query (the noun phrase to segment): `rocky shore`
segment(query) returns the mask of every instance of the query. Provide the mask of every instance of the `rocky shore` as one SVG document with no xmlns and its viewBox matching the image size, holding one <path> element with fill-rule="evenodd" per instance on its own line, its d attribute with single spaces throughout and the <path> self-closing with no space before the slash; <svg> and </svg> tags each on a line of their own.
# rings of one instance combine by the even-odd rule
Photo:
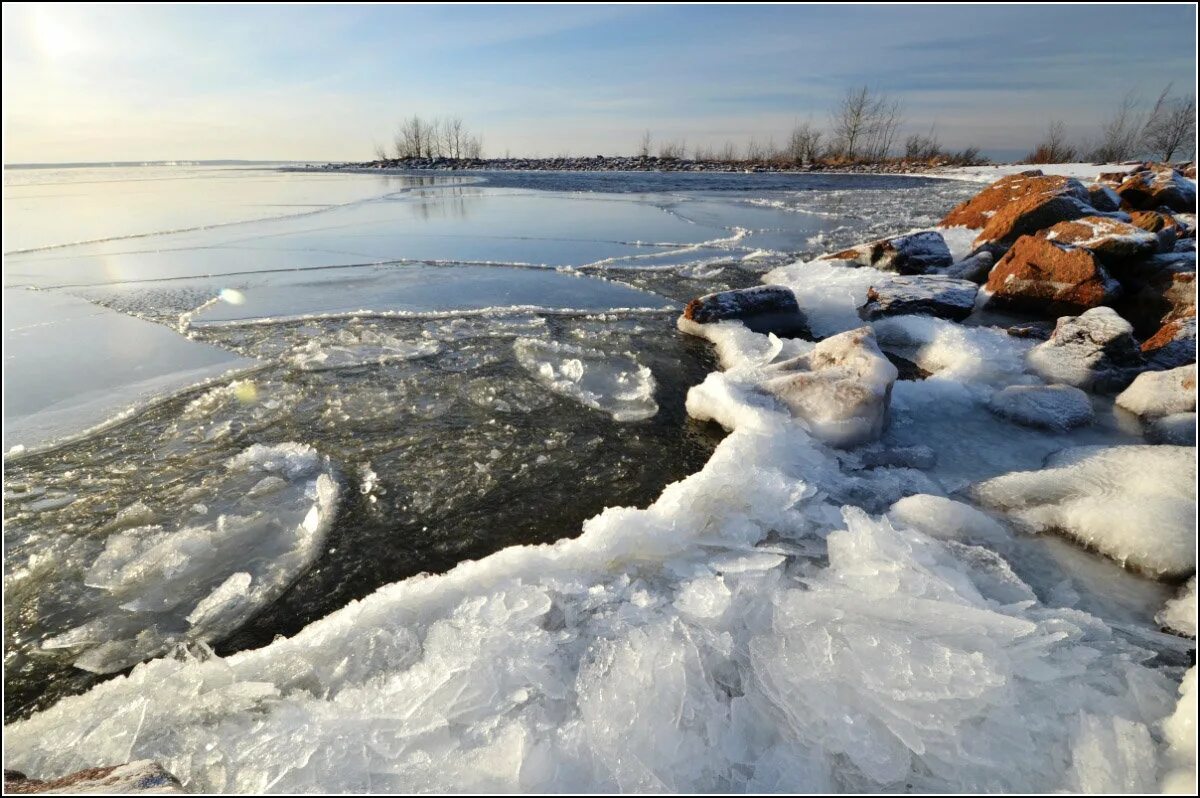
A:
<svg viewBox="0 0 1200 798">
<path fill-rule="evenodd" d="M 911 161 L 899 160 L 866 164 L 862 163 L 831 161 L 803 164 L 734 162 L 664 158 L 656 156 L 596 156 L 579 157 L 462 159 L 442 158 L 414 158 L 378 160 L 366 162 L 347 162 L 305 166 L 302 170 L 365 172 L 384 170 L 404 171 L 425 170 L 466 171 L 560 171 L 583 172 L 693 172 L 716 173 L 800 173 L 823 172 L 872 174 L 906 174 L 923 173 L 948 165 L 940 161 Z"/>
</svg>

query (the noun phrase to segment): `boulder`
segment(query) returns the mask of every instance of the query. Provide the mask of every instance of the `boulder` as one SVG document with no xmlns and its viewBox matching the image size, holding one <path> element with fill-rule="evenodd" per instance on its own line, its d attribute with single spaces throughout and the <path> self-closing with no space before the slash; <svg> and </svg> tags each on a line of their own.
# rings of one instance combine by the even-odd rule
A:
<svg viewBox="0 0 1200 798">
<path fill-rule="evenodd" d="M 1168 321 L 1151 337 L 1142 344 L 1141 351 L 1153 368 L 1162 369 L 1170 369 L 1196 362 L 1197 347 L 1196 334 L 1196 318 L 1194 314 L 1185 318 Z"/>
<path fill-rule="evenodd" d="M 1160 241 L 1156 234 L 1131 224 L 1110 217 L 1087 216 L 1077 219 L 1058 223 L 1036 235 L 1059 244 L 1081 247 L 1094 253 L 1105 263 L 1152 255 L 1160 249 Z"/>
<path fill-rule="evenodd" d="M 935 231 L 924 231 L 903 236 L 881 240 L 857 246 L 822 258 L 828 260 L 836 260 L 844 265 L 857 267 L 866 266 L 907 275 L 923 274 L 950 266 L 953 259 L 942 235 Z"/>
<path fill-rule="evenodd" d="M 1124 288 L 1123 295 L 1113 306 L 1134 325 L 1137 335 L 1152 336 L 1166 323 L 1194 316 L 1196 304 L 1195 253 L 1172 253 L 1168 256 L 1159 256 L 1136 263 L 1118 271 Z"/>
<path fill-rule="evenodd" d="M 1117 189 L 1124 205 L 1136 210 L 1153 210 L 1165 207 L 1173 211 L 1196 213 L 1196 189 L 1194 184 L 1173 168 L 1160 166 L 1157 168 L 1138 171 L 1128 176 Z"/>
<path fill-rule="evenodd" d="M 1006 327 L 1007 334 L 1014 337 L 1046 341 L 1050 338 L 1055 328 L 1055 322 L 1043 321 L 1024 322 Z"/>
<path fill-rule="evenodd" d="M 992 269 L 985 287 L 989 304 L 1005 305 L 1054 316 L 1079 312 L 1111 301 L 1119 293 L 1119 284 L 1112 279 L 1093 253 L 1086 249 L 1063 246 L 1047 239 L 1033 236 L 1022 236 Z"/>
<path fill-rule="evenodd" d="M 865 326 L 824 339 L 808 353 L 770 367 L 775 374 L 764 383 L 765 389 L 780 400 L 796 417 L 802 419 L 816 438 L 837 447 L 852 447 L 878 439 L 885 426 L 892 387 L 898 375 L 897 370 L 879 350 L 872 328 Z"/>
<path fill-rule="evenodd" d="M 1095 418 L 1091 400 L 1083 390 L 1069 385 L 1056 384 L 1052 385 L 1011 385 L 993 394 L 989 401 L 989 409 L 997 415 L 1022 425 L 1058 431 L 1063 431 L 1090 423 Z"/>
<path fill-rule="evenodd" d="M 980 286 L 986 282 L 991 269 L 994 265 L 995 259 L 991 252 L 984 250 L 953 264 L 944 271 L 945 276 L 963 280 L 968 280 Z"/>
<path fill-rule="evenodd" d="M 1087 187 L 1089 205 L 1098 211 L 1105 212 L 1114 212 L 1120 210 L 1120 197 L 1113 188 L 1102 183 L 1094 183 Z"/>
<path fill-rule="evenodd" d="M 1145 432 L 1146 438 L 1154 443 L 1183 446 L 1196 446 L 1197 440 L 1197 412 L 1192 412 L 1173 414 L 1152 420 L 1147 426 Z"/>
<path fill-rule="evenodd" d="M 1014 201 L 997 211 L 982 229 L 974 242 L 977 248 L 985 248 L 994 253 L 1003 252 L 1022 236 L 1031 235 L 1058 223 L 1096 214 L 1096 211 L 1087 202 L 1071 195 L 1052 195 L 1038 194 Z"/>
<path fill-rule="evenodd" d="M 939 275 L 899 275 L 881 280 L 868 289 L 866 304 L 859 308 L 860 317 L 869 320 L 896 315 L 926 315 L 961 321 L 971 314 L 979 287 L 972 282 Z"/>
<path fill-rule="evenodd" d="M 691 300 L 684 309 L 683 319 L 699 324 L 708 324 L 724 321 L 739 321 L 754 332 L 791 336 L 808 334 L 804 317 L 792 291 L 784 286 L 765 285 L 749 288 L 713 293 Z"/>
<path fill-rule="evenodd" d="M 943 227 L 962 226 L 978 229 L 984 227 L 997 212 L 1014 201 L 1032 196 L 1055 196 L 1066 195 L 1074 197 L 1085 203 L 1089 201 L 1089 191 L 1078 180 L 1060 176 L 1044 176 L 1040 170 L 1032 170 L 1018 174 L 1006 176 L 996 181 L 974 197 L 956 206 L 938 225 Z"/>
<path fill-rule="evenodd" d="M 1185 221 L 1173 215 L 1154 210 L 1134 210 L 1129 213 L 1131 224 L 1144 230 L 1156 233 L 1168 228 L 1174 228 L 1177 232 L 1177 237 L 1184 238 L 1194 234 Z"/>
<path fill-rule="evenodd" d="M 1116 404 L 1142 418 L 1156 418 L 1174 414 L 1192 412 L 1196 410 L 1197 375 L 1196 364 L 1191 364 L 1164 371 L 1149 371 L 1139 374 L 1132 384 L 1116 397 Z"/>
<path fill-rule="evenodd" d="M 1132 326 L 1109 307 L 1098 307 L 1077 316 L 1060 317 L 1051 338 L 1029 351 L 1026 360 L 1027 366 L 1048 382 L 1065 384 L 1101 393 L 1116 393 L 1128 386 L 1147 365 L 1133 334 Z"/>
<path fill-rule="evenodd" d="M 65 793 L 106 794 L 130 793 L 185 794 L 180 782 L 157 763 L 149 760 L 141 760 L 120 765 L 85 769 L 56 779 L 42 780 L 29 778 L 19 771 L 4 770 L 4 794 Z"/>
</svg>

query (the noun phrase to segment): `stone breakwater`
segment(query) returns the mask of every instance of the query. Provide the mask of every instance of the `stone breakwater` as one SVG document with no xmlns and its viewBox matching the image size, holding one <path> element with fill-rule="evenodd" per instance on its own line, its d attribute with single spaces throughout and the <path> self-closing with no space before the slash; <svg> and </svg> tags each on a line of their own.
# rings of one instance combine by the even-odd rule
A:
<svg viewBox="0 0 1200 798">
<path fill-rule="evenodd" d="M 823 172 L 872 174 L 895 174 L 924 173 L 945 165 L 937 162 L 900 161 L 868 164 L 830 162 L 802 164 L 731 162 L 663 158 L 655 156 L 597 156 L 582 157 L 463 159 L 441 158 L 414 158 L 338 163 L 304 167 L 304 170 L 339 171 L 414 170 L 481 171 L 568 171 L 591 172 L 693 172 L 716 173 L 800 173 Z"/>
</svg>

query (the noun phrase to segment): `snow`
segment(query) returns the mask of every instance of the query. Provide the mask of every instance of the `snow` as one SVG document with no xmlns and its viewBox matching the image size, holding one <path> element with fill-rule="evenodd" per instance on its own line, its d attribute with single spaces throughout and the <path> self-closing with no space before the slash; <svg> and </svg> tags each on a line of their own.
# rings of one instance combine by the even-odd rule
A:
<svg viewBox="0 0 1200 798">
<path fill-rule="evenodd" d="M 923 176 L 982 183 L 990 183 L 1002 177 L 1034 169 L 1040 170 L 1047 175 L 1059 175 L 1091 182 L 1096 181 L 1101 173 L 1122 171 L 1128 171 L 1131 167 L 1114 163 L 1104 164 L 1080 163 L 1063 163 L 1059 164 L 1005 164 L 953 167 L 941 169 Z"/>
<path fill-rule="evenodd" d="M 1173 631 L 1195 638 L 1197 633 L 1197 590 L 1196 577 L 1192 576 L 1176 597 L 1167 602 L 1162 611 L 1157 615 L 1155 620 L 1163 626 Z"/>
<path fill-rule="evenodd" d="M 1158 577 L 1179 578 L 1195 572 L 1196 474 L 1195 450 L 1189 446 L 1156 446 L 1078 447 L 1065 449 L 1051 456 L 1042 470 L 1011 473 L 974 485 L 973 494 L 987 505 L 1006 512 L 1012 520 L 1038 532 L 1060 531 L 1130 567 Z"/>
<path fill-rule="evenodd" d="M 1192 666 L 1187 672 L 1179 689 L 1180 697 L 1176 710 L 1162 726 L 1168 745 L 1168 759 L 1171 769 L 1167 772 L 1162 785 L 1162 792 L 1176 794 L 1196 794 L 1197 786 L 1196 770 L 1197 766 L 1197 708 L 1198 704 L 1196 667 Z"/>
<path fill-rule="evenodd" d="M 650 418 L 658 412 L 658 406 L 654 399 L 655 381 L 650 369 L 639 363 L 633 353 L 611 354 L 559 342 L 528 338 L 519 338 L 513 343 L 517 361 L 545 388 L 589 407 L 610 414 L 616 421 L 629 422 Z"/>
<path fill-rule="evenodd" d="M 186 518 L 169 525 L 143 524 L 150 519 L 145 505 L 135 505 L 118 512 L 100 551 L 82 569 L 82 585 L 74 609 L 77 625 L 44 641 L 44 649 L 71 649 L 76 667 L 99 673 L 113 672 L 167 651 L 178 643 L 218 641 L 272 601 L 317 557 L 337 506 L 338 488 L 328 463 L 310 447 L 301 444 L 255 445 L 226 462 L 226 472 L 209 487 L 213 500 L 174 517 Z M 66 579 L 70 579 L 69 564 L 62 564 Z"/>
<path fill-rule="evenodd" d="M 1094 415 L 1092 403 L 1086 392 L 1072 386 L 1060 385 L 1037 386 L 1029 385 L 1011 385 L 994 394 L 989 403 L 989 408 L 996 414 L 1022 424 L 1054 430 L 1063 430 L 1092 422 Z"/>
<path fill-rule="evenodd" d="M 1150 419 L 1177 414 L 1194 412 L 1196 408 L 1196 364 L 1191 364 L 1160 372 L 1149 371 L 1139 374 L 1129 386 L 1115 400 L 1117 405 L 1141 417 Z"/>
</svg>

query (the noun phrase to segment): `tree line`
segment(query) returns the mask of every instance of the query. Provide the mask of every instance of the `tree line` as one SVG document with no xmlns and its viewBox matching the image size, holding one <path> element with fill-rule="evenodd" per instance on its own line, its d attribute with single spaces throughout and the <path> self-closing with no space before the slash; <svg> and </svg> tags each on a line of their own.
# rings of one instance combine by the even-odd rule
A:
<svg viewBox="0 0 1200 798">
<path fill-rule="evenodd" d="M 482 137 L 467 130 L 461 118 L 453 117 L 426 119 L 416 114 L 400 123 L 393 139 L 393 157 L 397 159 L 422 158 L 482 159 Z M 383 145 L 376 145 L 375 153 L 378 160 L 389 160 L 388 152 Z"/>
</svg>

